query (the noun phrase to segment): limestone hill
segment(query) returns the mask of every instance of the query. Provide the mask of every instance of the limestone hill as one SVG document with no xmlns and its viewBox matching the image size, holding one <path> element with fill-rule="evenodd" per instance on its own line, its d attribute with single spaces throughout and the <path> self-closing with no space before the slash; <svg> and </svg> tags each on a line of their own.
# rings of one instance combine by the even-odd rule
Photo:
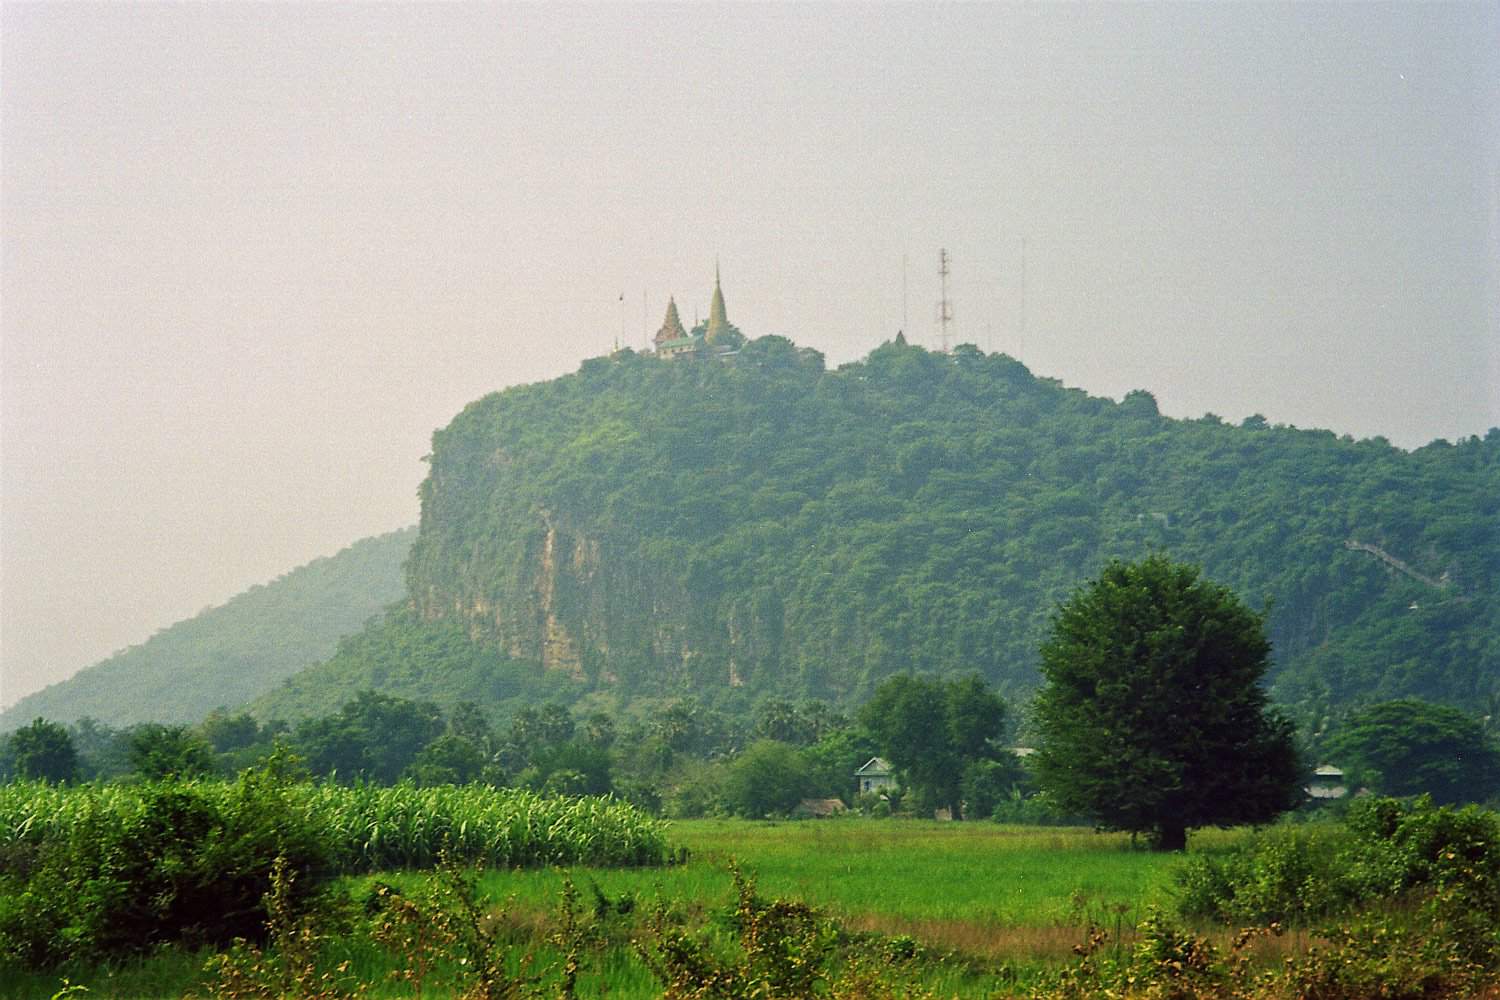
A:
<svg viewBox="0 0 1500 1000">
<path fill-rule="evenodd" d="M 1055 605 L 1110 559 L 1157 551 L 1195 563 L 1268 613 L 1275 650 L 1274 695 L 1308 710 L 1408 694 L 1468 705 L 1496 694 L 1500 656 L 1500 433 L 1405 452 L 1380 439 L 1357 441 L 1325 431 L 1161 417 L 1147 391 L 1115 403 L 1034 375 L 1013 359 L 962 347 L 945 356 L 895 342 L 832 372 L 817 354 L 771 336 L 750 342 L 725 363 L 687 365 L 629 351 L 585 363 L 576 374 L 478 399 L 436 434 L 404 610 L 345 642 L 336 657 L 258 703 L 264 715 L 324 710 L 363 686 L 387 686 L 409 696 L 502 700 L 541 685 L 549 694 L 603 692 L 616 699 L 687 694 L 732 705 L 771 693 L 856 702 L 894 671 L 978 672 L 1013 695 L 1036 683 L 1036 651 Z"/>
</svg>

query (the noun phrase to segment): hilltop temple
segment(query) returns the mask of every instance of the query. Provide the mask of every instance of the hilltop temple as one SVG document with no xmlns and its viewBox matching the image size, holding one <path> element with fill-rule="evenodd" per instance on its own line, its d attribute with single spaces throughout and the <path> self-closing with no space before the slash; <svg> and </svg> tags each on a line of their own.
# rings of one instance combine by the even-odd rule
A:
<svg viewBox="0 0 1500 1000">
<path fill-rule="evenodd" d="M 729 321 L 720 284 L 719 271 L 716 263 L 714 289 L 708 319 L 694 327 L 691 332 L 685 330 L 679 316 L 674 297 L 670 297 L 663 324 L 653 338 L 656 356 L 668 358 L 684 358 L 724 357 L 736 353 L 746 340 L 742 333 Z"/>
</svg>

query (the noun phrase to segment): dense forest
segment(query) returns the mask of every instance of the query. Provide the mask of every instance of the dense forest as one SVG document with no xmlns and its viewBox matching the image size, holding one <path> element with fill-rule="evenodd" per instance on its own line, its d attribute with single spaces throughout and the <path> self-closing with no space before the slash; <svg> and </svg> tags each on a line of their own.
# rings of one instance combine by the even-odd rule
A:
<svg viewBox="0 0 1500 1000">
<path fill-rule="evenodd" d="M 86 717 L 115 726 L 146 722 L 197 722 L 218 706 L 236 707 L 275 687 L 279 681 L 333 654 L 338 638 L 355 631 L 402 595 L 401 566 L 416 535 L 410 528 L 355 543 L 331 557 L 320 558 L 161 631 L 142 644 L 123 650 L 69 679 L 23 699 L 0 716 L 0 731 L 11 730 L 40 716 L 64 722 Z"/>
<path fill-rule="evenodd" d="M 571 376 L 490 394 L 435 434 L 418 538 L 407 567 L 409 604 L 343 644 L 334 658 L 261 702 L 262 717 L 326 711 L 371 686 L 412 696 L 502 702 L 531 690 L 548 697 L 605 693 L 611 700 L 692 695 L 729 708 L 771 695 L 857 705 L 887 676 L 909 670 L 950 675 L 976 671 L 1008 696 L 1025 695 L 1037 682 L 1037 649 L 1057 604 L 1110 560 L 1157 552 L 1195 564 L 1266 612 L 1274 647 L 1273 694 L 1315 728 L 1321 714 L 1376 700 L 1412 696 L 1476 707 L 1493 703 L 1500 670 L 1500 432 L 1406 452 L 1386 442 L 1247 421 L 1167 419 L 1144 390 L 1115 403 L 1034 375 L 1014 359 L 964 346 L 943 355 L 895 341 L 838 370 L 781 337 L 753 340 L 729 363 L 671 362 L 627 351 L 587 362 Z"/>
</svg>

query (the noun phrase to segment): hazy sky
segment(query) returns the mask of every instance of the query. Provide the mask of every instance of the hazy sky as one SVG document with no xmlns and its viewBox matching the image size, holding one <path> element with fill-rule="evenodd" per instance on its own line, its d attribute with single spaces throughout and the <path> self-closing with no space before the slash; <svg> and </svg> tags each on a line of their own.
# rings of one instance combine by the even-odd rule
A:
<svg viewBox="0 0 1500 1000">
<path fill-rule="evenodd" d="M 1036 371 L 1111 397 L 1147 387 L 1169 415 L 1250 415 L 1414 446 L 1500 425 L 1500 208 L 1500 16 L 1495 5 L 854 6 L 86 5 L 5 3 L 0 13 L 0 702 L 11 702 L 208 605 L 361 537 L 412 523 L 431 431 L 485 391 L 569 372 L 624 333 L 636 345 L 674 292 L 686 320 L 706 312 L 717 255 L 730 316 L 750 336 L 779 332 L 845 362 L 905 329 L 933 347 L 938 247 L 951 251 L 956 338 L 1017 355 Z"/>
</svg>

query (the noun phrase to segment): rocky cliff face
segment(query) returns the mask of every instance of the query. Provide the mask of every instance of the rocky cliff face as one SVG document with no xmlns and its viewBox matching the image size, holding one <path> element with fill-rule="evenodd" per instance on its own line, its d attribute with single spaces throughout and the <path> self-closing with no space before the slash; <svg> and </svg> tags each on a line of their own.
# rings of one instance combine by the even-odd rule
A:
<svg viewBox="0 0 1500 1000">
<path fill-rule="evenodd" d="M 547 670 L 606 685 L 620 684 L 670 693 L 707 683 L 741 687 L 747 677 L 777 671 L 781 628 L 780 601 L 728 602 L 728 621 L 719 621 L 719 602 L 698 601 L 684 584 L 683 568 L 643 553 L 642 539 L 597 536 L 554 512 L 537 511 L 523 552 L 501 587 L 486 584 L 484 575 L 477 575 L 422 587 L 415 604 L 425 621 L 455 619 L 464 622 L 473 641 L 495 645 L 515 659 L 539 663 Z"/>
</svg>

